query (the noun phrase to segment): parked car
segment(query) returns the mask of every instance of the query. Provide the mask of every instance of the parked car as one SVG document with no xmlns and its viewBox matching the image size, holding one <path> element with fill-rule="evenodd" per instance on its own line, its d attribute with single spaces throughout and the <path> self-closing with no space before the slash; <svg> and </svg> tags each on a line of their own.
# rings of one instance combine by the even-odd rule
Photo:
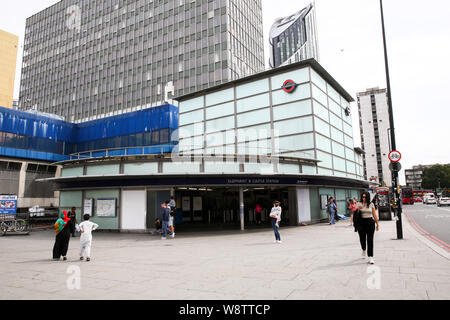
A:
<svg viewBox="0 0 450 320">
<path fill-rule="evenodd" d="M 437 201 L 437 202 L 438 207 L 446 205 L 444 206 L 450 205 L 450 193 L 445 193 L 443 192 L 439 197 Z"/>
<path fill-rule="evenodd" d="M 417 196 L 416 196 L 414 200 L 416 201 L 414 202 L 423 202 L 423 199 L 421 197 Z"/>
<path fill-rule="evenodd" d="M 423 202 L 425 204 L 436 204 L 436 199 L 434 194 L 430 193 L 429 193 L 425 195 Z"/>
</svg>

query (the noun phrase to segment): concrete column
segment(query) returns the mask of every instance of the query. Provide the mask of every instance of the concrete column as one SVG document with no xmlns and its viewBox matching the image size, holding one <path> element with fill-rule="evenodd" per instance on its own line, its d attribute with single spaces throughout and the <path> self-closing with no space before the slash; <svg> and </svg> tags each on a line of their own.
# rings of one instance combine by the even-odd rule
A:
<svg viewBox="0 0 450 320">
<path fill-rule="evenodd" d="M 244 215 L 244 194 L 243 187 L 239 187 L 239 191 L 240 205 L 240 217 L 241 227 L 241 231 L 243 231 L 245 230 Z"/>
<path fill-rule="evenodd" d="M 19 178 L 18 195 L 17 193 L 18 198 L 24 198 L 25 191 L 26 175 L 28 164 L 28 162 L 22 162 L 22 164 L 20 172 Z"/>
</svg>

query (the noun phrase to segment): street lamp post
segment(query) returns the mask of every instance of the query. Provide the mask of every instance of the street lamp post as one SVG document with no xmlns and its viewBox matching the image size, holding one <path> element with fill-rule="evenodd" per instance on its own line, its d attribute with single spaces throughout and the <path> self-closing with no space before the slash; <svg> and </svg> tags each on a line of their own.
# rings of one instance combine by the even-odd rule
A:
<svg viewBox="0 0 450 320">
<path fill-rule="evenodd" d="M 387 89 L 387 94 L 389 111 L 390 119 L 390 124 L 391 142 L 392 150 L 397 150 L 396 146 L 395 133 L 394 121 L 392 103 L 392 99 L 390 81 L 388 60 L 385 29 L 384 21 L 383 2 L 384 1 L 380 0 L 380 4 L 382 25 L 383 41 L 386 73 Z M 397 219 L 396 223 L 397 231 L 397 239 L 403 239 L 402 224 L 402 208 L 400 198 L 399 186 L 398 175 L 398 171 L 394 170 L 393 169 L 392 174 L 393 191 L 394 189 L 396 196 L 396 204 L 394 209 L 396 212 Z"/>
</svg>

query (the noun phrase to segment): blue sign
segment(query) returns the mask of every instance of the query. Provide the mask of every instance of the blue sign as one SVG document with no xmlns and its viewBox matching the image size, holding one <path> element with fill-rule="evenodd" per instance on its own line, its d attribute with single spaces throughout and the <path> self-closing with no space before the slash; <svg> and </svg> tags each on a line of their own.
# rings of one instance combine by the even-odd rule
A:
<svg viewBox="0 0 450 320">
<path fill-rule="evenodd" d="M 13 195 L 14 196 L 8 195 L 0 195 L 0 214 L 16 214 L 17 208 L 17 196 Z"/>
</svg>

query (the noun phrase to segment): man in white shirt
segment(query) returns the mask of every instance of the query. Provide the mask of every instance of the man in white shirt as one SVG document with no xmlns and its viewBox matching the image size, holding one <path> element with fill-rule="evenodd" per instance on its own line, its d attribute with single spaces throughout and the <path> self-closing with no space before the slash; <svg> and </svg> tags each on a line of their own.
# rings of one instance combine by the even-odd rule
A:
<svg viewBox="0 0 450 320">
<path fill-rule="evenodd" d="M 81 233 L 80 242 L 80 260 L 84 260 L 84 252 L 86 255 L 86 261 L 90 261 L 90 253 L 92 241 L 92 231 L 96 230 L 99 226 L 95 223 L 89 221 L 90 217 L 90 215 L 86 214 L 84 216 L 84 220 L 80 225 L 79 223 L 79 228 Z"/>
</svg>

